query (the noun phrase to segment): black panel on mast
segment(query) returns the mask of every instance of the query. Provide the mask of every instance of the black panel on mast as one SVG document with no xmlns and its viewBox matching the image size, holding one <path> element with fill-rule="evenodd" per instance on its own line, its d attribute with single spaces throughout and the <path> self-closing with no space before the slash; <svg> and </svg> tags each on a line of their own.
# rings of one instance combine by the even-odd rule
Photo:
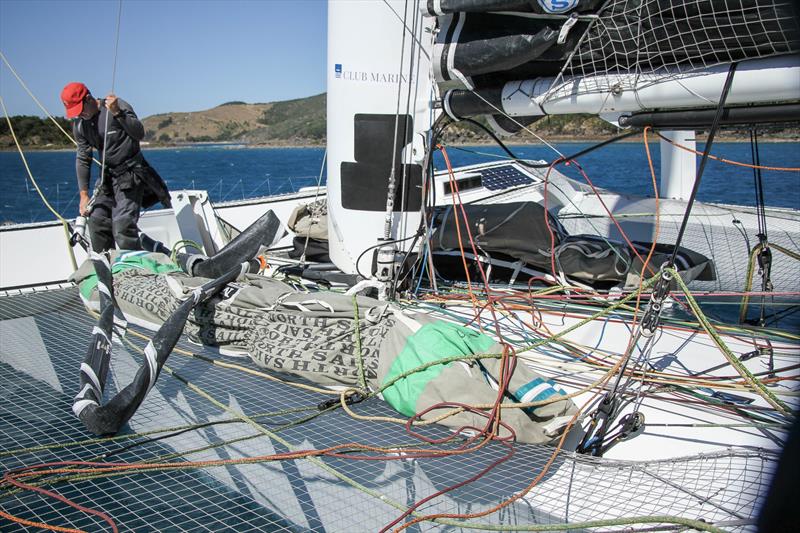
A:
<svg viewBox="0 0 800 533">
<path fill-rule="evenodd" d="M 411 142 L 413 131 L 413 118 L 409 115 L 379 114 L 356 114 L 354 122 L 354 152 L 355 162 L 342 162 L 340 166 L 342 205 L 346 209 L 366 211 L 386 211 L 386 198 L 393 160 L 395 176 L 398 185 L 395 190 L 394 211 L 417 211 L 421 208 L 422 196 L 422 166 L 414 164 L 402 164 L 402 149 Z M 395 125 L 398 129 L 395 137 Z"/>
</svg>

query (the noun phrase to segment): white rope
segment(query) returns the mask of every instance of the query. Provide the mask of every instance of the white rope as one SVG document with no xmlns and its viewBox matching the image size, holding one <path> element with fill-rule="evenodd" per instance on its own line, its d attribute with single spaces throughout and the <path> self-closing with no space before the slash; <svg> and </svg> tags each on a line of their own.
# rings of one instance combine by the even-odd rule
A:
<svg viewBox="0 0 800 533">
<path fill-rule="evenodd" d="M 116 30 L 114 54 L 114 58 L 112 70 L 111 93 L 114 94 L 117 63 L 120 28 L 122 5 L 122 0 L 119 0 L 118 5 L 118 13 Z M 104 129 L 103 142 L 103 146 L 101 162 L 100 183 L 104 180 L 107 143 L 108 125 L 110 109 L 106 110 Z"/>
</svg>

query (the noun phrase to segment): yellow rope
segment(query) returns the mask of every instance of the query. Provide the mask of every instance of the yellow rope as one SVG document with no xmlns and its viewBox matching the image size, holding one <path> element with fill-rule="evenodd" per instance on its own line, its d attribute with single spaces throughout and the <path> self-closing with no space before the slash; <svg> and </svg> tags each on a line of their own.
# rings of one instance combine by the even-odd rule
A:
<svg viewBox="0 0 800 533">
<path fill-rule="evenodd" d="M 744 289 L 744 295 L 740 306 L 739 321 L 741 324 L 745 321 L 750 298 L 750 292 L 751 292 L 757 257 L 764 247 L 762 242 L 753 247 L 753 249 L 750 254 Z M 773 248 L 796 260 L 800 260 L 800 255 L 778 245 L 769 242 L 768 247 Z"/>
<path fill-rule="evenodd" d="M 10 132 L 21 158 L 29 178 L 45 205 L 51 212 L 62 224 L 65 234 L 68 253 L 74 270 L 77 270 L 77 264 L 72 247 L 69 243 L 70 234 L 69 233 L 69 224 L 51 205 L 40 188 L 32 173 L 14 130 L 3 99 L 0 95 L 0 101 Z"/>
<path fill-rule="evenodd" d="M 73 144 L 77 146 L 77 142 L 75 140 L 55 119 L 30 90 L 15 70 L 10 64 L 5 55 L 0 50 L 0 57 L 19 82 L 23 88 L 45 114 L 55 125 Z M 98 160 L 93 158 L 93 161 L 99 165 L 102 164 Z"/>
<path fill-rule="evenodd" d="M 668 269 L 673 275 L 675 280 L 686 297 L 688 304 L 697 317 L 704 330 L 706 331 L 723 354 L 731 366 L 735 368 L 744 380 L 751 385 L 753 391 L 763 398 L 765 401 L 783 415 L 790 417 L 792 416 L 791 408 L 778 398 L 764 385 L 762 381 L 752 374 L 736 356 L 731 351 L 713 327 L 708 321 L 686 285 L 678 273 L 675 269 Z"/>
</svg>

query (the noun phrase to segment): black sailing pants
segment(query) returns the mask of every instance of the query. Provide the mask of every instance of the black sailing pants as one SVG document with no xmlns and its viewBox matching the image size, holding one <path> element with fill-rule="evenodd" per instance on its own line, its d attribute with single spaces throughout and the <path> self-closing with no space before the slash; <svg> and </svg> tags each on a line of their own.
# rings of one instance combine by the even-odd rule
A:
<svg viewBox="0 0 800 533">
<path fill-rule="evenodd" d="M 129 171 L 117 176 L 110 178 L 111 186 L 106 186 L 97 196 L 87 223 L 93 250 L 97 252 L 101 252 L 114 248 L 115 243 L 121 250 L 137 250 L 141 249 L 139 236 L 138 223 L 143 196 L 143 185 L 134 175 L 133 171 Z"/>
</svg>

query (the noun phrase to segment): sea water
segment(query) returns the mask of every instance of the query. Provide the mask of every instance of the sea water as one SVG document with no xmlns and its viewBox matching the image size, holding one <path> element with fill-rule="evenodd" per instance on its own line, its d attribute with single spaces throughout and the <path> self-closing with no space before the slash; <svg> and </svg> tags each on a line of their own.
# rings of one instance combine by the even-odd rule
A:
<svg viewBox="0 0 800 533">
<path fill-rule="evenodd" d="M 294 191 L 318 183 L 324 154 L 324 148 L 250 148 L 240 145 L 219 144 L 143 150 L 147 159 L 158 171 L 171 189 L 202 189 L 208 191 L 213 202 L 236 200 Z M 579 161 L 594 185 L 623 193 L 652 196 L 652 182 L 643 143 L 617 143 L 582 156 Z M 0 157 L 0 222 L 41 222 L 56 218 L 46 208 L 28 177 L 17 152 L 1 152 Z M 78 198 L 75 171 L 75 155 L 73 151 L 26 152 L 26 159 L 39 186 L 52 206 L 66 218 L 77 216 Z M 753 170 L 710 160 L 703 176 L 698 195 L 700 201 L 753 205 L 755 197 Z M 763 171 L 765 203 L 770 206 L 800 208 L 800 172 Z M 763 166 L 800 167 L 800 143 L 796 142 L 760 143 L 760 159 Z M 448 147 L 448 154 L 453 166 L 459 166 L 507 157 L 495 146 Z M 750 143 L 715 143 L 712 152 L 716 156 L 746 163 L 751 161 Z M 519 158 L 551 160 L 558 156 L 551 148 L 539 145 L 509 147 Z M 592 144 L 564 142 L 555 144 L 555 148 L 565 155 L 574 154 Z M 656 174 L 659 170 L 659 147 L 654 143 L 650 147 Z M 559 170 L 576 179 L 584 180 L 575 168 L 560 165 Z M 438 153 L 433 162 L 438 169 L 445 169 L 443 158 Z"/>
</svg>

